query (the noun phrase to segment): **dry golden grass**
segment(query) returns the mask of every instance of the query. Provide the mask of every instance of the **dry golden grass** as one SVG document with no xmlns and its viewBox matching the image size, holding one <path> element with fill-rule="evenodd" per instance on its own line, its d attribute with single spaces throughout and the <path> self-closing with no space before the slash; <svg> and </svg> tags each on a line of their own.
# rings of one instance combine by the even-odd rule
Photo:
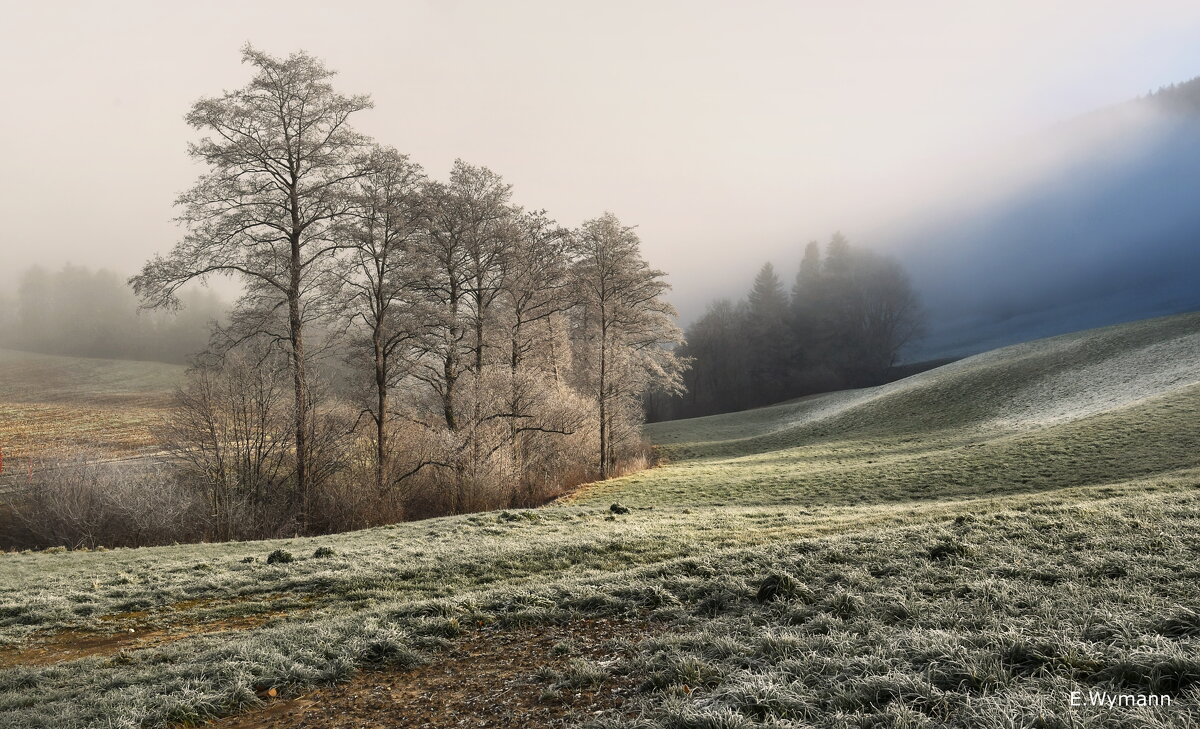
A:
<svg viewBox="0 0 1200 729">
<path fill-rule="evenodd" d="M 160 363 L 64 357 L 0 350 L 0 449 L 10 463 L 31 459 L 52 458 L 83 449 L 109 457 L 128 456 L 154 447 L 154 430 L 169 405 L 172 390 L 182 377 L 184 367 Z"/>
</svg>

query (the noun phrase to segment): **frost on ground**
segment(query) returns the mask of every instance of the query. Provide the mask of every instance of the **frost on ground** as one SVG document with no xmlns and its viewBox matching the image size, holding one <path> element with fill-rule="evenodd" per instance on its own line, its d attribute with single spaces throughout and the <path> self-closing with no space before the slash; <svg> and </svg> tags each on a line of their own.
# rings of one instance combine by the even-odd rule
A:
<svg viewBox="0 0 1200 729">
<path fill-rule="evenodd" d="M 1013 427 L 1043 426 L 1067 422 L 1128 405 L 1200 382 L 1200 369 L 1195 365 L 1200 359 L 1200 332 L 1121 353 L 1100 362 L 1034 382 L 1014 395 L 1007 413 L 995 420 L 998 425 Z"/>
</svg>

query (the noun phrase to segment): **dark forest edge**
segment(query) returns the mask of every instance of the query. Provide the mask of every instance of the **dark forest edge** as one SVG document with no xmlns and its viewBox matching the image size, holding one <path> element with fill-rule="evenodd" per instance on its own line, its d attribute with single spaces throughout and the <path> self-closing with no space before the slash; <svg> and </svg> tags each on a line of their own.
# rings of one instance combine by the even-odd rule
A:
<svg viewBox="0 0 1200 729">
<path fill-rule="evenodd" d="M 650 422 L 737 411 L 822 392 L 878 385 L 946 363 L 942 361 L 898 365 L 903 350 L 923 334 L 925 315 L 905 269 L 895 259 L 852 245 L 839 233 L 823 247 L 815 241 L 807 245 L 789 295 L 771 262 L 763 265 L 746 297 L 735 304 L 724 298 L 710 304 L 705 315 L 690 326 L 677 353 L 690 363 L 682 392 L 650 393 L 645 404 Z"/>
</svg>

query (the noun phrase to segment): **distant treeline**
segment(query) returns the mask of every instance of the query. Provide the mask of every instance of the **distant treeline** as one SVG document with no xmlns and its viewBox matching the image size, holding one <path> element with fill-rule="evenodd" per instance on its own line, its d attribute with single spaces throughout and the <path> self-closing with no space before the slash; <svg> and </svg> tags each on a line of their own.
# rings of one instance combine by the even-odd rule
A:
<svg viewBox="0 0 1200 729">
<path fill-rule="evenodd" d="M 1156 90 L 1150 92 L 1146 97 L 1161 109 L 1178 113 L 1193 114 L 1200 110 L 1200 76 L 1184 82 L 1161 86 Z"/>
<path fill-rule="evenodd" d="M 826 246 L 809 242 L 789 294 L 771 262 L 761 268 L 747 297 L 736 303 L 723 299 L 711 303 L 705 315 L 690 326 L 678 354 L 691 359 L 691 369 L 684 374 L 686 394 L 672 397 L 656 395 L 647 402 L 649 420 L 662 420 L 741 410 L 818 392 L 886 383 L 903 347 L 922 332 L 923 316 L 917 295 L 901 265 L 893 259 L 850 245 L 843 235 L 835 234 Z"/>
<path fill-rule="evenodd" d="M 221 319 L 226 307 L 214 293 L 202 290 L 189 292 L 182 297 L 185 305 L 180 311 L 139 311 L 139 301 L 122 276 L 107 270 L 91 270 L 83 266 L 68 265 L 55 272 L 35 265 L 21 275 L 14 294 L 0 302 L 0 347 L 60 355 L 159 361 L 173 363 L 184 363 L 207 346 L 211 323 Z"/>
</svg>

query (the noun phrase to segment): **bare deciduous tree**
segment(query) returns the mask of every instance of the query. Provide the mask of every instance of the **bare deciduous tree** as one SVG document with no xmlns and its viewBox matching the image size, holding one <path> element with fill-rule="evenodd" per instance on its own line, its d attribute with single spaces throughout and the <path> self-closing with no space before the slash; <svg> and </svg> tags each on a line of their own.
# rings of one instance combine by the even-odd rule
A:
<svg viewBox="0 0 1200 729">
<path fill-rule="evenodd" d="M 305 318 L 310 296 L 330 273 L 329 258 L 344 245 L 332 235 L 352 204 L 351 185 L 363 172 L 359 157 L 369 141 L 349 125 L 350 116 L 372 105 L 366 96 L 341 96 L 329 83 L 334 73 L 313 57 L 301 52 L 281 60 L 246 46 L 242 60 L 255 68 L 256 74 L 246 87 L 197 102 L 187 116 L 189 125 L 210 135 L 189 146 L 190 155 L 208 166 L 208 172 L 177 200 L 189 232 L 166 257 L 155 257 L 130 281 L 147 306 L 174 306 L 176 292 L 187 282 L 216 273 L 240 275 L 262 304 L 264 298 L 286 313 L 286 343 L 293 383 L 293 428 L 296 488 L 300 522 L 305 525 L 310 517 L 312 448 L 308 437 L 313 428 L 305 347 Z"/>
<path fill-rule="evenodd" d="M 556 322 L 576 304 L 569 292 L 569 234 L 540 211 L 522 212 L 513 219 L 515 233 L 508 255 L 507 272 L 500 291 L 504 313 L 502 326 L 507 342 L 508 390 L 503 410 L 509 426 L 508 440 L 514 471 L 519 479 L 523 477 L 530 452 L 522 445 L 528 434 L 571 435 L 578 426 L 575 417 L 557 406 L 546 407 L 545 392 L 559 389 L 559 374 L 569 350 L 557 342 Z"/>
<path fill-rule="evenodd" d="M 508 204 L 510 189 L 495 172 L 460 161 L 455 163 L 448 183 L 433 183 L 425 190 L 429 220 L 427 234 L 415 250 L 414 283 L 420 293 L 426 319 L 418 346 L 421 355 L 413 377 L 427 385 L 441 403 L 441 418 L 454 445 L 444 464 L 452 470 L 452 510 L 460 511 L 467 491 L 476 487 L 488 448 L 484 446 L 485 428 L 497 418 L 484 404 L 491 395 L 491 383 L 485 383 L 485 360 L 489 342 L 490 309 L 500 294 L 514 233 L 511 221 L 514 212 Z M 470 388 L 464 392 L 463 378 L 468 376 Z"/>
<path fill-rule="evenodd" d="M 681 374 L 685 365 L 669 347 L 682 341 L 682 334 L 675 322 L 676 312 L 662 297 L 669 289 L 664 272 L 650 268 L 640 255 L 640 241 L 633 228 L 622 225 L 615 215 L 609 213 L 584 223 L 573 240 L 575 259 L 573 275 L 580 304 L 578 331 L 587 365 L 584 381 L 598 407 L 599 438 L 598 469 L 601 480 L 608 477 L 612 465 L 614 424 L 620 413 L 632 418 L 629 402 L 640 411 L 642 396 L 652 387 L 675 393 L 682 388 Z"/>
<path fill-rule="evenodd" d="M 361 325 L 363 332 L 350 334 L 351 360 L 369 362 L 371 387 L 363 413 L 369 416 L 374 427 L 374 475 L 376 491 L 383 492 L 392 480 L 389 437 L 391 428 L 391 391 L 408 372 L 413 360 L 408 351 L 422 332 L 422 317 L 414 289 L 413 249 L 425 233 L 427 217 L 422 193 L 425 179 L 420 167 L 392 148 L 376 148 L 367 165 L 369 172 L 361 179 L 353 215 L 344 227 L 345 238 L 353 245 L 341 280 L 345 293 L 345 313 L 352 326 Z"/>
</svg>

